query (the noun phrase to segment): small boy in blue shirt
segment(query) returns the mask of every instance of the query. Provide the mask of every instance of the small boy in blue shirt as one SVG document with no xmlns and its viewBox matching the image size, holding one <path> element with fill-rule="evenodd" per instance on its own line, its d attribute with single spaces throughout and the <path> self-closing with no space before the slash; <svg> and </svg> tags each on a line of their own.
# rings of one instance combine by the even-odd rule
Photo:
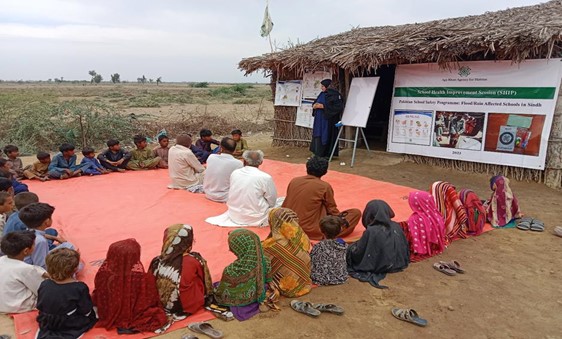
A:
<svg viewBox="0 0 562 339">
<path fill-rule="evenodd" d="M 17 211 L 11 214 L 8 219 L 4 227 L 2 235 L 4 236 L 12 232 L 19 231 L 23 231 L 27 230 L 27 226 L 23 223 L 19 217 L 19 210 L 26 206 L 30 204 L 40 202 L 37 194 L 30 192 L 23 192 L 14 196 L 14 203 L 16 207 Z"/>
<path fill-rule="evenodd" d="M 30 256 L 25 258 L 26 263 L 46 268 L 45 259 L 50 251 L 47 237 L 53 240 L 59 244 L 55 248 L 67 248 L 74 249 L 74 246 L 59 235 L 57 236 L 50 236 L 44 231 L 52 225 L 52 218 L 55 208 L 49 204 L 43 203 L 33 203 L 26 206 L 19 211 L 19 216 L 22 222 L 30 229 L 35 231 L 36 238 L 34 251 Z"/>
<path fill-rule="evenodd" d="M 48 168 L 48 173 L 51 178 L 58 179 L 67 179 L 71 177 L 81 176 L 82 172 L 82 166 L 77 164 L 77 157 L 75 154 L 75 148 L 73 144 L 63 143 L 59 148 L 60 152 L 53 157 L 50 164 Z"/>
<path fill-rule="evenodd" d="M 86 147 L 81 151 L 84 157 L 80 164 L 82 167 L 83 173 L 91 176 L 105 174 L 110 172 L 104 168 L 95 156 L 95 150 L 90 147 Z"/>
</svg>

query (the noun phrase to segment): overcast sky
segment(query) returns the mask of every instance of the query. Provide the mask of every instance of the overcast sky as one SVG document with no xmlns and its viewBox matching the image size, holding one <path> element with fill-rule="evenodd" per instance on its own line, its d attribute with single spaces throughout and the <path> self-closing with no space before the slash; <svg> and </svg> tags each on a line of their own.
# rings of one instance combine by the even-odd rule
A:
<svg viewBox="0 0 562 339">
<path fill-rule="evenodd" d="M 68 79 L 89 79 L 88 71 L 94 69 L 109 81 L 109 74 L 119 72 L 122 80 L 133 80 L 145 74 L 148 79 L 162 76 L 163 81 L 195 81 L 228 82 L 263 81 L 260 75 L 245 77 L 236 67 L 241 58 L 263 54 L 270 50 L 268 40 L 259 36 L 266 0 L 162 0 L 97 0 L 93 1 L 65 0 L 0 0 L 0 79 L 8 80 L 61 78 Z M 280 46 L 286 45 L 287 41 L 301 42 L 342 32 L 358 26 L 363 27 L 402 24 L 469 15 L 544 2 L 536 0 L 360 0 L 330 1 L 310 0 L 270 0 L 270 12 L 274 25 L 271 38 Z"/>
</svg>

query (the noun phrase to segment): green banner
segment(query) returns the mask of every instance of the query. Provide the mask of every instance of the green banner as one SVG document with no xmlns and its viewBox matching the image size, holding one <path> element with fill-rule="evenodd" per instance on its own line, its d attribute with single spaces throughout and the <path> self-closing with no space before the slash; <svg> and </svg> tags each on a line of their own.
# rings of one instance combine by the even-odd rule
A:
<svg viewBox="0 0 562 339">
<path fill-rule="evenodd" d="M 396 87 L 394 97 L 427 97 L 450 98 L 479 98 L 502 99 L 553 99 L 556 92 L 556 87 Z"/>
</svg>

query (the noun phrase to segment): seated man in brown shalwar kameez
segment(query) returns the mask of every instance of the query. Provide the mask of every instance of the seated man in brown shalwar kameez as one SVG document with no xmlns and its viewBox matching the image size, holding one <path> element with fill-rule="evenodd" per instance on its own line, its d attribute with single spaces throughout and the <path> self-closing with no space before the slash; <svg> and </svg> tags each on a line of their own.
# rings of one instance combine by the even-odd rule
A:
<svg viewBox="0 0 562 339">
<path fill-rule="evenodd" d="M 294 178 L 289 184 L 286 197 L 282 207 L 288 208 L 296 212 L 299 218 L 299 224 L 311 240 L 320 240 L 324 237 L 320 229 L 320 221 L 325 215 L 343 216 L 346 221 L 338 237 L 344 237 L 352 233 L 361 218 L 361 211 L 358 209 L 351 209 L 340 212 L 334 199 L 334 192 L 330 184 L 321 180 L 321 177 L 327 173 L 328 167 L 328 159 L 317 157 L 313 157 L 307 161 L 307 176 Z"/>
</svg>

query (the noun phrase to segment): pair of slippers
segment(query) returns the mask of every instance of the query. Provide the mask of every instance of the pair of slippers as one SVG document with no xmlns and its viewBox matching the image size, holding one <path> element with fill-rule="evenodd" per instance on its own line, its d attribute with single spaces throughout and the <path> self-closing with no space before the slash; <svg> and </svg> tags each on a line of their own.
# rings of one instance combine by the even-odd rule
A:
<svg viewBox="0 0 562 339">
<path fill-rule="evenodd" d="M 562 226 L 556 226 L 553 231 L 554 235 L 561 237 L 562 237 Z"/>
<path fill-rule="evenodd" d="M 454 276 L 458 274 L 459 273 L 464 275 L 465 271 L 461 266 L 459 262 L 455 260 L 452 261 L 448 262 L 442 261 L 433 264 L 434 269 L 435 269 L 440 272 L 450 276 Z"/>
<path fill-rule="evenodd" d="M 396 318 L 400 320 L 414 324 L 418 326 L 423 327 L 427 326 L 428 322 L 428 321 L 420 317 L 416 311 L 412 309 L 407 309 L 393 308 L 391 311 L 392 315 Z"/>
<path fill-rule="evenodd" d="M 188 325 L 188 327 L 191 331 L 202 334 L 214 339 L 219 339 L 224 337 L 224 336 L 223 332 L 214 328 L 213 327 L 210 323 L 206 322 L 196 322 Z M 194 339 L 198 337 L 193 336 L 189 335 L 191 336 L 185 336 L 181 338 L 190 339 Z"/>
<path fill-rule="evenodd" d="M 542 232 L 545 230 L 545 226 L 543 222 L 537 219 L 535 219 L 528 217 L 524 217 L 519 220 L 519 221 L 516 227 L 521 230 L 527 231 L 529 230 L 538 232 Z"/>
<path fill-rule="evenodd" d="M 313 303 L 296 300 L 292 300 L 290 304 L 292 309 L 300 313 L 302 313 L 312 317 L 318 317 L 322 312 L 331 313 L 338 315 L 344 315 L 344 309 L 334 304 L 313 304 Z"/>
</svg>

